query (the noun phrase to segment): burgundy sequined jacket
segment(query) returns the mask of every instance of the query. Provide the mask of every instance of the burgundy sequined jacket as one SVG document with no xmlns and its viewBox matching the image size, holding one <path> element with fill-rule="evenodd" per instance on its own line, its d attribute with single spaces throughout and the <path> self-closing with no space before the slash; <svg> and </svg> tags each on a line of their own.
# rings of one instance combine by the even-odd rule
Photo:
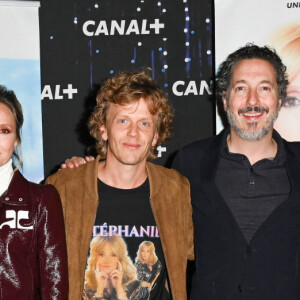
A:
<svg viewBox="0 0 300 300">
<path fill-rule="evenodd" d="M 39 185 L 29 182 L 23 177 L 19 171 L 16 171 L 7 191 L 0 198 L 0 299 L 20 299 L 63 300 L 68 299 L 68 277 L 66 248 L 63 217 L 60 198 L 54 187 L 50 185 L 45 186 Z"/>
</svg>

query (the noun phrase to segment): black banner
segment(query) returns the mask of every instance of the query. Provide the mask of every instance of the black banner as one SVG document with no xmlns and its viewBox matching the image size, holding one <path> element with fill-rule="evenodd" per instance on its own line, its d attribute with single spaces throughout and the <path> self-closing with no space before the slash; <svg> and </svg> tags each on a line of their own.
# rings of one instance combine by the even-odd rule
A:
<svg viewBox="0 0 300 300">
<path fill-rule="evenodd" d="M 94 142 L 89 136 L 86 126 L 88 116 L 95 103 L 95 94 L 102 81 L 120 71 L 139 71 L 150 66 L 152 70 L 152 76 L 168 95 L 175 110 L 174 131 L 173 138 L 159 149 L 160 156 L 155 162 L 162 165 L 169 165 L 171 158 L 178 148 L 194 140 L 214 135 L 214 104 L 210 84 L 213 72 L 213 4 L 211 0 L 201 1 L 196 0 L 188 1 L 155 1 L 143 0 L 135 1 L 107 0 L 95 1 L 57 0 L 43 1 L 41 3 L 40 14 L 41 64 L 44 154 L 45 176 L 49 175 L 64 160 L 74 155 L 82 156 L 88 154 Z"/>
</svg>

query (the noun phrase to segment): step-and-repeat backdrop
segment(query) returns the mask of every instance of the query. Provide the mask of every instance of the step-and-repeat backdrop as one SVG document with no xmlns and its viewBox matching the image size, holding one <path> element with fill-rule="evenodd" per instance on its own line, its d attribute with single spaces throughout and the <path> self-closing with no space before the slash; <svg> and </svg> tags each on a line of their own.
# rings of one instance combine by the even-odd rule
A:
<svg viewBox="0 0 300 300">
<path fill-rule="evenodd" d="M 287 98 L 284 102 L 275 128 L 288 140 L 300 140 L 300 98 L 299 52 L 300 30 L 299 3 L 279 0 L 252 1 L 212 0 L 153 1 L 145 0 L 129 1 L 115 0 L 87 1 L 69 0 L 39 1 L 0 1 L 0 36 L 2 40 L 0 51 L 0 82 L 15 91 L 23 106 L 25 118 L 23 133 L 23 156 L 25 177 L 37 182 L 57 169 L 58 165 L 68 157 L 93 153 L 93 141 L 89 136 L 86 125 L 90 113 L 95 104 L 95 95 L 102 81 L 120 71 L 138 71 L 150 67 L 154 78 L 168 95 L 175 110 L 174 133 L 171 140 L 159 148 L 159 157 L 155 162 L 159 164 L 169 166 L 176 150 L 194 140 L 210 136 L 221 130 L 222 126 L 219 115 L 215 115 L 215 104 L 211 86 L 213 71 L 229 53 L 249 42 L 254 42 L 261 45 L 268 44 L 274 47 L 282 57 L 288 68 L 290 83 Z M 214 47 L 216 51 L 216 63 L 214 63 Z M 215 8 L 215 24 L 213 17 Z"/>
<path fill-rule="evenodd" d="M 286 66 L 289 77 L 289 86 L 287 92 L 287 97 L 284 101 L 277 122 L 276 120 L 275 127 L 283 137 L 290 141 L 300 141 L 300 2 L 296 2 L 285 0 L 242 0 L 238 1 L 230 0 L 215 0 L 215 38 L 216 60 L 216 68 L 226 58 L 228 54 L 250 42 L 260 45 L 268 45 L 274 48 L 281 57 Z M 217 115 L 217 131 L 221 130 L 223 126 L 221 119 Z"/>
<path fill-rule="evenodd" d="M 211 84 L 213 65 L 213 2 L 209 0 L 202 1 L 194 0 L 157 0 L 153 1 L 145 0 L 88 0 L 84 1 L 72 0 L 42 1 L 40 9 L 41 67 L 43 128 L 45 176 L 55 170 L 60 162 L 74 155 L 84 155 L 92 151 L 93 142 L 89 137 L 86 124 L 91 109 L 95 104 L 95 94 L 103 80 L 121 71 L 142 70 L 150 66 L 154 78 L 168 95 L 175 109 L 174 133 L 171 140 L 159 148 L 159 157 L 155 162 L 162 165 L 169 165 L 173 155 L 178 148 L 194 140 L 214 135 L 214 105 L 212 97 Z"/>
</svg>

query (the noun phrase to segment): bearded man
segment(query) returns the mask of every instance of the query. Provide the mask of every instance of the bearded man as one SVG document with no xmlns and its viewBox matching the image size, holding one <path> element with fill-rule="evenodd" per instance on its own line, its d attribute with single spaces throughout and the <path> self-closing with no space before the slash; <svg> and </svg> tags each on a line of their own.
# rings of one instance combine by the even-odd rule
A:
<svg viewBox="0 0 300 300">
<path fill-rule="evenodd" d="M 217 299 L 222 300 L 245 299 L 254 300 L 299 299 L 300 277 L 299 267 L 300 239 L 300 186 L 297 180 L 300 176 L 300 143 L 288 143 L 272 128 L 286 94 L 287 82 L 286 68 L 275 51 L 266 46 L 261 48 L 250 43 L 229 55 L 221 65 L 216 79 L 218 94 L 222 100 L 229 124 L 227 128 L 217 136 L 190 144 L 179 151 L 172 165 L 190 180 L 195 238 L 196 272 L 192 287 L 191 299 Z"/>
</svg>

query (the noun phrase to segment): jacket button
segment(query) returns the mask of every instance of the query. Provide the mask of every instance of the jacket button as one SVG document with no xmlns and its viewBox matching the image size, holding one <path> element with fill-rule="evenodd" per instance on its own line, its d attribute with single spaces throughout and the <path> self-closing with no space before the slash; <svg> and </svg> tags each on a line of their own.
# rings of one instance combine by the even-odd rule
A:
<svg viewBox="0 0 300 300">
<path fill-rule="evenodd" d="M 238 290 L 241 294 L 243 291 L 242 286 L 240 285 L 238 285 Z"/>
<path fill-rule="evenodd" d="M 17 199 L 21 202 L 23 201 L 23 198 L 21 198 Z"/>
<path fill-rule="evenodd" d="M 5 197 L 5 200 L 8 201 L 9 199 L 9 197 Z"/>
<path fill-rule="evenodd" d="M 246 248 L 246 253 L 250 254 L 251 252 L 252 254 L 252 247 L 248 246 Z"/>
</svg>

